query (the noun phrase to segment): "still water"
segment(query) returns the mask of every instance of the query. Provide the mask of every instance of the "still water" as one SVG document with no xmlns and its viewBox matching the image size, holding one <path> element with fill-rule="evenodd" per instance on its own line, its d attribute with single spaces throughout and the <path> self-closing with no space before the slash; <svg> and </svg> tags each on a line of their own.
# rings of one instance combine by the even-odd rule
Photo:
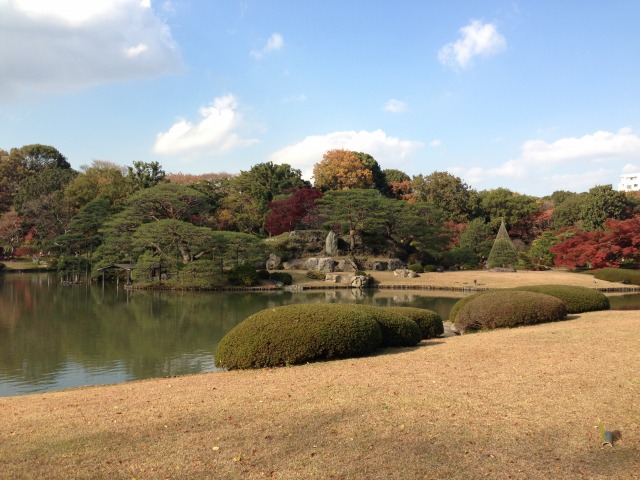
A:
<svg viewBox="0 0 640 480">
<path fill-rule="evenodd" d="M 217 344 L 224 334 L 249 315 L 263 309 L 293 303 L 347 302 L 381 305 L 403 305 L 432 309 L 446 319 L 452 305 L 460 298 L 436 296 L 431 292 L 409 291 L 390 291 L 328 290 L 297 293 L 277 292 L 179 292 L 129 291 L 122 288 L 81 285 L 64 288 L 54 274 L 0 274 L 0 396 L 13 396 L 90 385 L 124 382 L 130 380 L 214 371 L 213 353 Z"/>
</svg>

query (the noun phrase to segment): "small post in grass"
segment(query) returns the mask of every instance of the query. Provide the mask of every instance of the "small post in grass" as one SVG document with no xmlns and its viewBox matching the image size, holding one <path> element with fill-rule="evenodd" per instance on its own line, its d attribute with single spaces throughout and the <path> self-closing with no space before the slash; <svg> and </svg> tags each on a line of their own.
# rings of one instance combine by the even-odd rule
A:
<svg viewBox="0 0 640 480">
<path fill-rule="evenodd" d="M 601 436 L 602 446 L 608 445 L 609 446 L 613 446 L 613 442 L 612 433 L 611 431 L 607 431 L 605 428 L 604 422 L 600 419 L 598 426 L 599 431 Z"/>
</svg>

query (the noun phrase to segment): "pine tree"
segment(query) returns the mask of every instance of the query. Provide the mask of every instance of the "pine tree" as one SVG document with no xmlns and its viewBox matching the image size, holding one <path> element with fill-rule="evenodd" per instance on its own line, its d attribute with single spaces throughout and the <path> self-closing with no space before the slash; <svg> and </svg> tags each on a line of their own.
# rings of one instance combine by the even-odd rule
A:
<svg viewBox="0 0 640 480">
<path fill-rule="evenodd" d="M 500 267 L 512 267 L 516 265 L 518 261 L 518 253 L 510 239 L 503 219 L 487 261 L 489 268 Z"/>
</svg>

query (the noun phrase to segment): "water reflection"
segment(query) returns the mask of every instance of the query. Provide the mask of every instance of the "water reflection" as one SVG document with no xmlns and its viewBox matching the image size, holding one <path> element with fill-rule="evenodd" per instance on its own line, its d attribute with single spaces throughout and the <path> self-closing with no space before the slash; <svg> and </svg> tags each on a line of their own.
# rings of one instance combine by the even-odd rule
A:
<svg viewBox="0 0 640 480">
<path fill-rule="evenodd" d="M 244 292 L 181 292 L 129 291 L 122 288 L 81 285 L 62 287 L 53 274 L 8 274 L 0 277 L 0 396 L 17 395 L 87 385 L 120 382 L 135 379 L 180 375 L 214 370 L 213 351 L 224 334 L 249 315 L 263 309 L 291 303 L 353 302 L 383 305 L 398 304 L 418 306 L 435 310 L 445 317 L 456 298 L 445 299 L 405 293 L 334 290 L 299 293 L 277 292 L 248 293 Z"/>
</svg>

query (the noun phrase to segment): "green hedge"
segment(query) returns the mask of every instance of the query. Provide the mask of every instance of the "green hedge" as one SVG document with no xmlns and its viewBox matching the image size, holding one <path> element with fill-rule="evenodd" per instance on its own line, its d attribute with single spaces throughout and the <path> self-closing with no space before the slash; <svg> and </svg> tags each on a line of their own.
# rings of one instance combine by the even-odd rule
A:
<svg viewBox="0 0 640 480">
<path fill-rule="evenodd" d="M 489 292 L 490 291 L 480 291 L 468 296 L 461 299 L 453 305 L 449 313 L 449 321 L 453 323 L 455 322 L 458 312 L 469 302 Z"/>
<path fill-rule="evenodd" d="M 284 285 L 290 285 L 294 282 L 293 281 L 292 275 L 286 272 L 272 272 L 269 276 L 270 279 L 275 281 L 280 282 Z"/>
<path fill-rule="evenodd" d="M 594 275 L 594 278 L 601 280 L 612 282 L 618 282 L 626 284 L 640 285 L 640 271 L 636 270 L 613 268 L 603 268 L 596 271 Z"/>
<path fill-rule="evenodd" d="M 354 305 L 334 304 L 298 304 L 263 310 L 249 317 L 228 332 L 219 343 L 214 354 L 215 365 L 222 368 L 237 369 L 267 367 L 298 364 L 320 360 L 361 356 L 370 354 L 383 342 L 381 329 L 372 312 Z"/>
<path fill-rule="evenodd" d="M 248 287 L 256 285 L 258 283 L 259 277 L 258 273 L 254 267 L 247 265 L 241 265 L 236 267 L 229 271 L 228 276 L 229 284 L 237 286 L 243 286 Z"/>
<path fill-rule="evenodd" d="M 427 309 L 411 307 L 386 307 L 393 311 L 399 313 L 408 317 L 416 323 L 422 332 L 422 338 L 425 339 L 434 338 L 444 334 L 444 329 L 443 322 L 439 314 L 433 311 Z"/>
<path fill-rule="evenodd" d="M 319 271 L 311 271 L 311 270 L 306 272 L 306 276 L 311 279 L 316 280 L 320 280 L 324 281 L 326 277 L 326 276 L 325 272 Z"/>
<path fill-rule="evenodd" d="M 478 330 L 520 326 L 557 321 L 566 318 L 567 310 L 565 303 L 560 299 L 540 293 L 513 290 L 509 289 L 489 291 L 468 300 L 464 306 L 458 310 L 455 320 L 455 326 L 460 331 Z"/>
<path fill-rule="evenodd" d="M 414 346 L 419 343 L 422 338 L 422 333 L 417 323 L 407 316 L 396 312 L 392 308 L 364 305 L 356 305 L 357 308 L 369 312 L 378 323 L 382 333 L 382 347 L 403 347 Z"/>
<path fill-rule="evenodd" d="M 515 288 L 515 290 L 542 293 L 558 298 L 566 304 L 567 308 L 567 313 L 578 313 L 601 310 L 607 310 L 610 308 L 609 299 L 601 292 L 590 288 L 577 286 L 555 285 L 541 285 L 537 286 L 526 286 Z"/>
</svg>

